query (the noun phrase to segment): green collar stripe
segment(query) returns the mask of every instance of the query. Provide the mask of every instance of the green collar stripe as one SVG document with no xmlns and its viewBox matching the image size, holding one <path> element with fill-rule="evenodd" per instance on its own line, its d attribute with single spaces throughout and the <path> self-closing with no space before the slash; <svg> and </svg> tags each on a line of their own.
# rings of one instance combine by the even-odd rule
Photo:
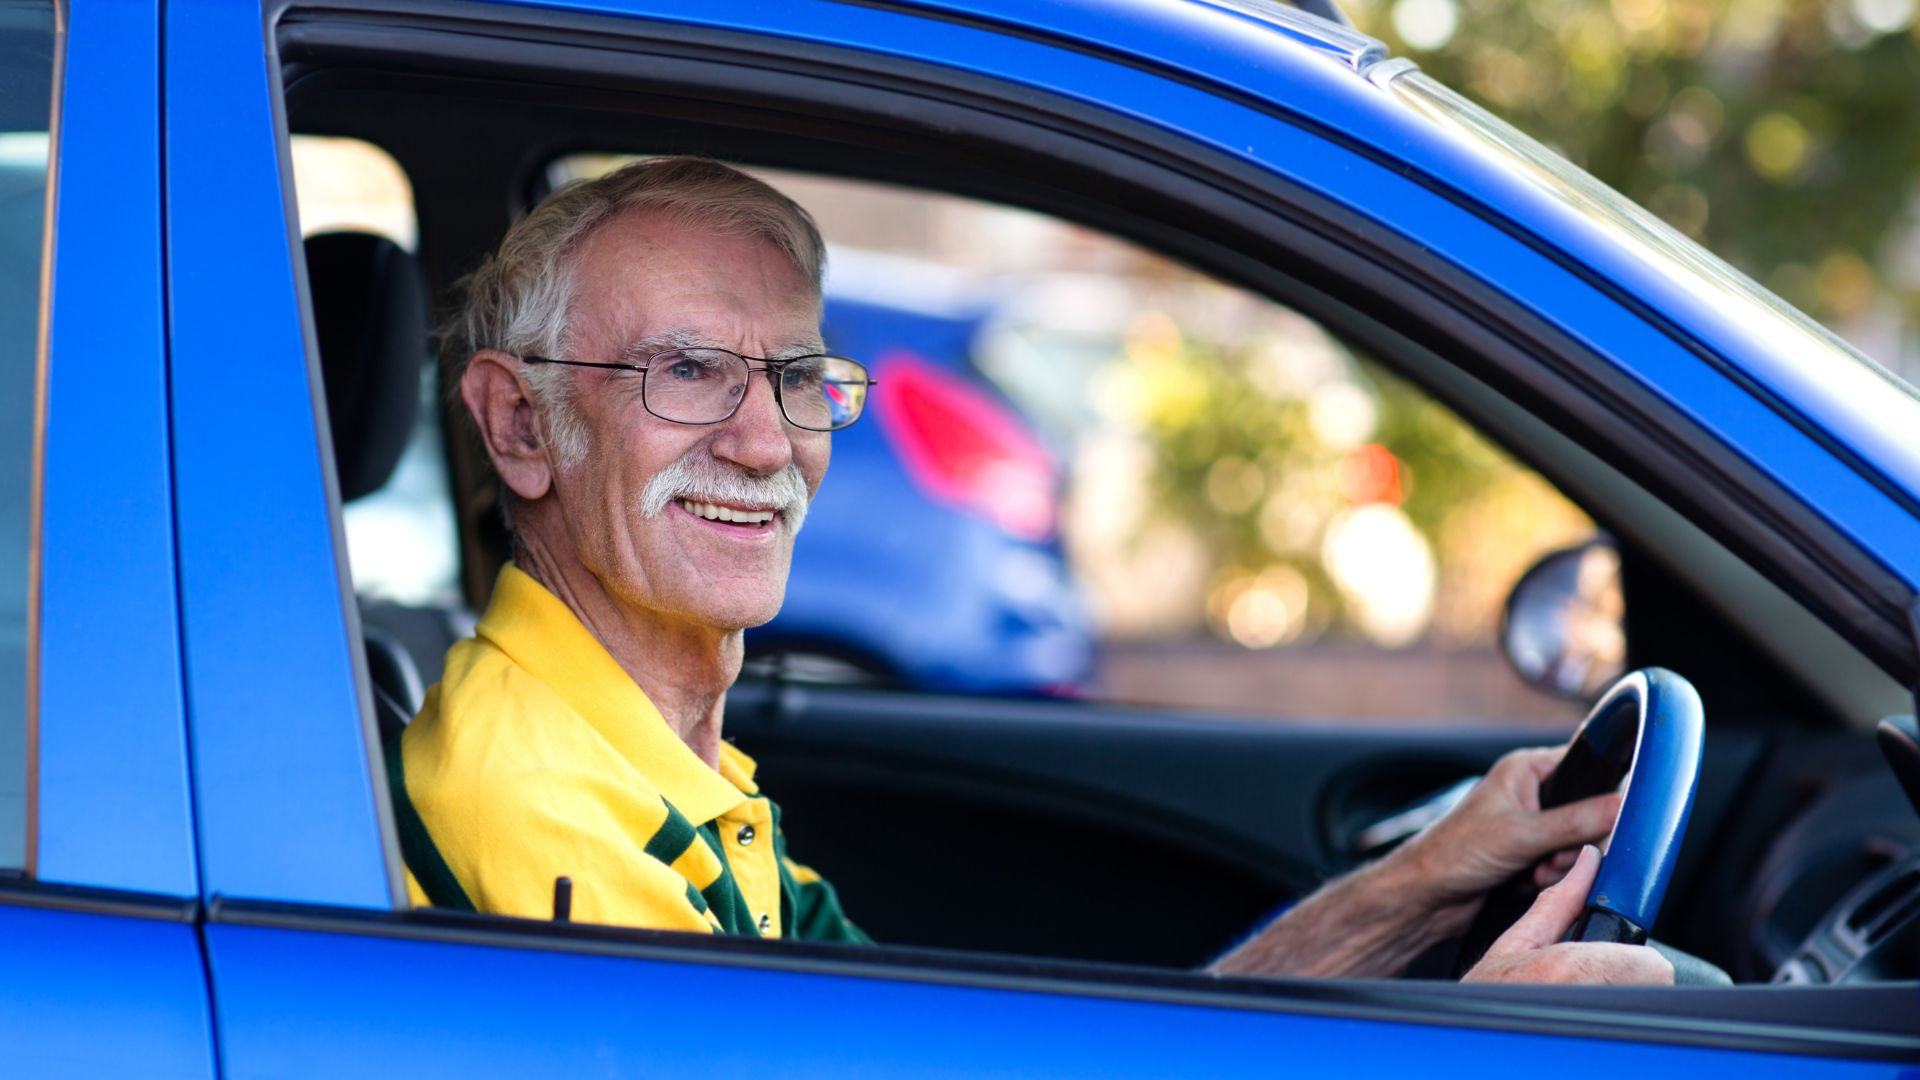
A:
<svg viewBox="0 0 1920 1080">
<path fill-rule="evenodd" d="M 392 805 L 404 861 L 434 906 L 473 912 L 475 907 L 433 842 L 407 791 L 404 775 L 403 755 L 400 740 L 396 737 L 384 747 Z"/>
<path fill-rule="evenodd" d="M 698 834 L 719 859 L 723 872 L 701 892 L 727 933 L 758 936 L 757 923 L 739 889 L 719 838 L 716 823 L 709 822 L 698 829 Z"/>
<path fill-rule="evenodd" d="M 797 937 L 796 913 L 794 900 L 797 889 L 797 885 L 782 860 L 777 863 L 780 886 L 781 923 L 785 934 Z"/>
<path fill-rule="evenodd" d="M 663 798 L 661 802 L 666 809 L 666 816 L 644 847 L 645 853 L 669 867 L 691 846 L 695 835 L 695 830 L 686 817 L 668 801 Z"/>
</svg>

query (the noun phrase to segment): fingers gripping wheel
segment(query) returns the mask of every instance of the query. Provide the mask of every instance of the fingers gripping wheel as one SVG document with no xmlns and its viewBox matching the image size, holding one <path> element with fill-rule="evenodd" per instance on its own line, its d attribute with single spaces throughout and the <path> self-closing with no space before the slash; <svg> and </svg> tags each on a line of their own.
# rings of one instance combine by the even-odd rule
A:
<svg viewBox="0 0 1920 1080">
<path fill-rule="evenodd" d="M 1704 715 L 1699 695 L 1686 679 L 1666 669 L 1648 668 L 1625 674 L 1604 694 L 1577 730 L 1564 758 L 1540 788 L 1541 809 L 1549 809 L 1624 787 L 1624 800 L 1584 909 L 1566 940 L 1643 944 L 1658 914 L 1694 800 L 1703 743 Z M 1536 892 L 1529 867 L 1490 894 L 1463 940 L 1457 972 L 1467 971 L 1531 904 Z"/>
</svg>

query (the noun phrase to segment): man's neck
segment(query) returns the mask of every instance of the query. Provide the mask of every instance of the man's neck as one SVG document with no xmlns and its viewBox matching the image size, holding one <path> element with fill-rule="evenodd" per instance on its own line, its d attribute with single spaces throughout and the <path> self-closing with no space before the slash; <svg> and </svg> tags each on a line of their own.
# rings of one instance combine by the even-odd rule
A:
<svg viewBox="0 0 1920 1080">
<path fill-rule="evenodd" d="M 743 634 L 738 630 L 724 631 L 622 606 L 577 559 L 560 558 L 536 543 L 516 545 L 515 564 L 558 597 L 574 614 L 653 703 L 672 730 L 709 766 L 717 769 L 726 691 L 737 679 L 743 656 Z"/>
</svg>

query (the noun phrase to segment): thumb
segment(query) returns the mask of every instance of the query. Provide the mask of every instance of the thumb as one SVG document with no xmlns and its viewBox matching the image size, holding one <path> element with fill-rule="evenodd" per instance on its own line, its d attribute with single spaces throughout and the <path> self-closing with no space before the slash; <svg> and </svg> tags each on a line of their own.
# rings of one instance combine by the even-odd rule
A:
<svg viewBox="0 0 1920 1080">
<path fill-rule="evenodd" d="M 1559 883 L 1543 891 L 1529 909 L 1489 950 L 1489 956 L 1534 950 L 1559 942 L 1583 910 L 1587 895 L 1597 874 L 1600 858 L 1596 848 L 1588 844 L 1582 848 L 1573 867 Z"/>
</svg>

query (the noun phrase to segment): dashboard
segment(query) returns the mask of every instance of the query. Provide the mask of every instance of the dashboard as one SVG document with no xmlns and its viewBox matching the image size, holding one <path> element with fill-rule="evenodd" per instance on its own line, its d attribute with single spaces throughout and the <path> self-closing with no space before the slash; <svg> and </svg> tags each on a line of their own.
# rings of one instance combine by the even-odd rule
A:
<svg viewBox="0 0 1920 1080">
<path fill-rule="evenodd" d="M 1741 922 L 1753 953 L 1745 961 L 1777 983 L 1806 984 L 1920 980 L 1920 818 L 1888 768 L 1851 775 L 1809 798 L 1772 845 L 1752 883 Z"/>
</svg>

